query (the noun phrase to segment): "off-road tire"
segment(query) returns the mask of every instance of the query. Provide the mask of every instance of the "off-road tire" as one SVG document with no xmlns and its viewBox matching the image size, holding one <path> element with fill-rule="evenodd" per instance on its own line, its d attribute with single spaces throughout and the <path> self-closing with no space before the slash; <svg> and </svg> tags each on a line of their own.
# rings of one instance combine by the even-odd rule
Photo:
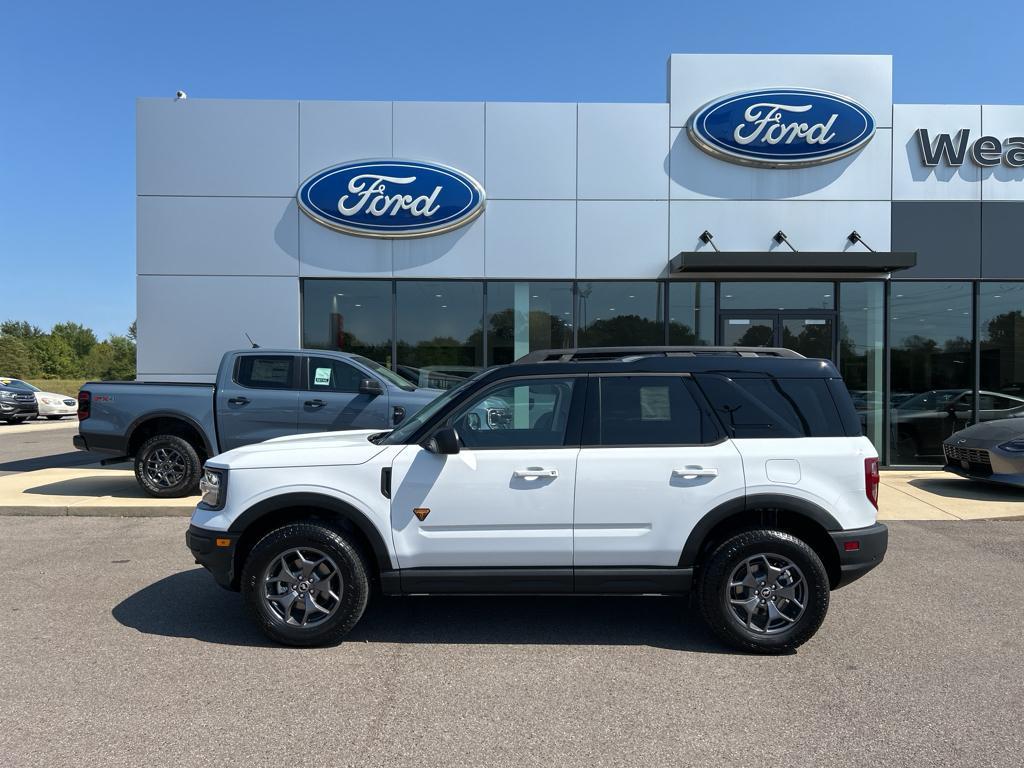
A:
<svg viewBox="0 0 1024 768">
<path fill-rule="evenodd" d="M 137 451 L 134 462 L 135 475 L 139 484 L 148 495 L 159 498 L 173 498 L 191 495 L 197 491 L 202 471 L 202 463 L 196 450 L 188 441 L 175 435 L 157 435 L 146 440 Z M 180 479 L 168 485 L 162 485 L 147 467 L 147 461 L 161 449 L 180 458 L 182 469 Z"/>
<path fill-rule="evenodd" d="M 704 619 L 717 636 L 729 644 L 744 651 L 767 654 L 791 653 L 815 634 L 825 618 L 830 599 L 830 585 L 827 571 L 815 551 L 803 541 L 787 533 L 775 530 L 751 530 L 736 535 L 717 547 L 700 569 L 697 591 L 697 596 Z M 729 602 L 730 594 L 729 583 L 735 569 L 748 559 L 757 555 L 769 553 L 782 556 L 796 565 L 807 582 L 806 602 L 802 613 L 793 624 L 776 634 L 762 634 L 744 627 L 735 619 Z"/>
<path fill-rule="evenodd" d="M 360 620 L 368 603 L 371 587 L 367 557 L 344 532 L 317 521 L 301 521 L 283 526 L 268 533 L 255 545 L 246 558 L 241 580 L 241 591 L 245 605 L 262 631 L 275 642 L 287 645 L 304 647 L 330 645 L 340 642 Z M 278 615 L 264 596 L 265 580 L 269 568 L 284 554 L 292 550 L 305 548 L 315 549 L 330 557 L 342 578 L 342 593 L 335 611 L 319 625 L 312 627 L 302 627 L 287 623 Z"/>
</svg>

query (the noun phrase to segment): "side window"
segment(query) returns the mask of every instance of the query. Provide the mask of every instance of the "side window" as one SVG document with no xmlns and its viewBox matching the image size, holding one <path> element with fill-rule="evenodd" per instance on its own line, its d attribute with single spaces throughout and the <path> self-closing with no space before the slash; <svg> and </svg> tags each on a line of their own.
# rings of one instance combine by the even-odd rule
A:
<svg viewBox="0 0 1024 768">
<path fill-rule="evenodd" d="M 558 447 L 564 444 L 575 383 L 574 379 L 540 379 L 511 382 L 486 391 L 462 407 L 450 420 L 466 448 L 503 448 Z"/>
<path fill-rule="evenodd" d="M 736 438 L 782 438 L 811 436 L 818 437 L 847 436 L 825 379 L 728 378 L 720 375 L 697 375 L 697 380 L 728 431 Z"/>
<path fill-rule="evenodd" d="M 235 381 L 243 387 L 265 389 L 292 389 L 295 358 L 291 356 L 279 355 L 245 355 L 239 358 L 236 371 Z"/>
<path fill-rule="evenodd" d="M 709 441 L 702 412 L 688 390 L 682 377 L 670 376 L 642 376 L 610 376 L 600 378 L 598 443 L 602 445 L 674 445 L 699 444 Z"/>
<path fill-rule="evenodd" d="M 310 357 L 308 363 L 306 390 L 313 391 L 355 393 L 359 391 L 359 387 L 361 380 L 368 377 L 353 366 L 341 361 L 330 358 Z"/>
</svg>

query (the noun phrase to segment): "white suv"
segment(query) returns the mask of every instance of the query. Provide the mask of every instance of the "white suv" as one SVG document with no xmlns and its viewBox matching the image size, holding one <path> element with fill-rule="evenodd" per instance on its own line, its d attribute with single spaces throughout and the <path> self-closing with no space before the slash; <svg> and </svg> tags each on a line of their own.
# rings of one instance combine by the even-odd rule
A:
<svg viewBox="0 0 1024 768">
<path fill-rule="evenodd" d="M 488 369 L 438 397 L 413 418 L 391 432 L 355 431 L 280 438 L 230 451 L 206 462 L 202 496 L 185 539 L 190 550 L 223 587 L 240 591 L 260 626 L 273 639 L 295 646 L 337 642 L 360 620 L 375 582 L 384 594 L 678 594 L 694 590 L 706 621 L 721 638 L 744 649 L 765 652 L 790 651 L 812 637 L 825 617 L 831 590 L 850 582 L 880 563 L 887 547 L 887 528 L 877 523 L 878 463 L 876 451 L 864 436 L 847 390 L 833 364 L 774 348 L 650 348 L 554 350 L 533 353 L 510 365 Z"/>
</svg>

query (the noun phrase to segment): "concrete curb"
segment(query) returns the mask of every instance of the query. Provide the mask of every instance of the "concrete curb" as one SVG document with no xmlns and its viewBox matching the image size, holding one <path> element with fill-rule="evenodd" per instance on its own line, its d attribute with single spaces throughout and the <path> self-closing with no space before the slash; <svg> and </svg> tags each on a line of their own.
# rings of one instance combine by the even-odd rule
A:
<svg viewBox="0 0 1024 768">
<path fill-rule="evenodd" d="M 119 517 L 144 518 L 169 517 L 191 517 L 194 506 L 184 507 L 158 506 L 144 507 L 106 507 L 100 506 L 78 507 L 70 505 L 66 506 L 29 506 L 24 505 L 0 507 L 0 517 L 19 517 L 28 516 L 51 517 L 100 517 L 104 518 Z"/>
</svg>

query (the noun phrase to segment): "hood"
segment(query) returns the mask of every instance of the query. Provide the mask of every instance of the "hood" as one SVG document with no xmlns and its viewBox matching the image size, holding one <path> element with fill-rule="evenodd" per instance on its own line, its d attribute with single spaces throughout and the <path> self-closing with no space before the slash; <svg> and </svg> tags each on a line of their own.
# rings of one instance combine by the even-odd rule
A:
<svg viewBox="0 0 1024 768">
<path fill-rule="evenodd" d="M 302 434 L 275 438 L 264 442 L 241 447 L 218 455 L 208 462 L 211 466 L 237 469 L 312 466 L 333 466 L 363 464 L 386 448 L 372 443 L 367 439 L 370 435 L 380 433 L 382 430 L 351 430 L 325 433 Z"/>
<path fill-rule="evenodd" d="M 445 392 L 445 390 L 426 388 L 418 388 L 413 391 L 404 391 L 392 398 L 394 400 L 398 400 L 397 404 L 402 404 L 407 406 L 407 416 L 410 416 Z"/>
<path fill-rule="evenodd" d="M 995 442 L 999 443 L 1024 436 L 1024 417 L 1013 417 L 999 420 L 978 423 L 956 433 L 946 440 L 945 442 L 956 445 L 958 440 L 963 439 L 970 441 L 972 447 L 982 447 L 982 444 L 989 445 Z"/>
</svg>

